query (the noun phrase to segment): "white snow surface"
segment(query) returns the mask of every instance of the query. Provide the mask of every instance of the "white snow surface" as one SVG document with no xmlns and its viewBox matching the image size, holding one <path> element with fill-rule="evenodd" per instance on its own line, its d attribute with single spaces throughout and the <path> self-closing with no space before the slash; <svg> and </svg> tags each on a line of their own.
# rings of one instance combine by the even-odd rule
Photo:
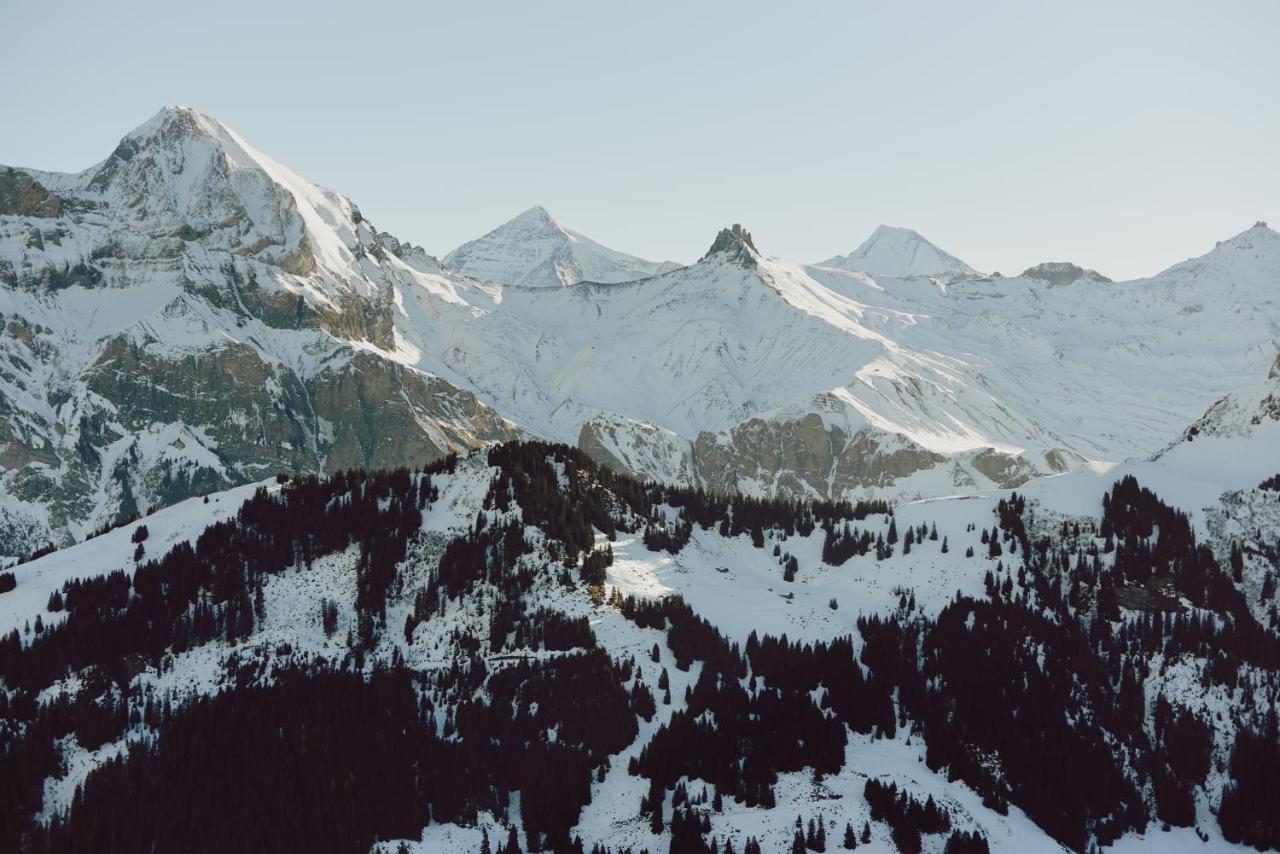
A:
<svg viewBox="0 0 1280 854">
<path fill-rule="evenodd" d="M 865 273 L 872 276 L 890 276 L 894 277 L 921 276 L 948 279 L 980 276 L 980 273 L 958 258 L 942 250 L 915 231 L 905 228 L 881 225 L 857 249 L 843 256 L 836 256 L 819 263 L 820 266 Z"/>
</svg>

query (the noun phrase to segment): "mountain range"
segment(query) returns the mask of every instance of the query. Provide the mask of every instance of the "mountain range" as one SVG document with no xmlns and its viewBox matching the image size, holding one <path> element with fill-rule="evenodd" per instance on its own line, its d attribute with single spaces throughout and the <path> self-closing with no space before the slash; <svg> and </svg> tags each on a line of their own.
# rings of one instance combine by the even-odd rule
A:
<svg viewBox="0 0 1280 854">
<path fill-rule="evenodd" d="M 441 258 L 375 227 L 351 199 L 307 182 L 210 117 L 175 106 L 136 128 L 100 164 L 74 175 L 0 166 L 0 851 L 219 851 L 761 854 L 765 851 L 1040 852 L 1280 849 L 1280 611 L 1280 237 L 1262 222 L 1148 279 L 1120 282 L 1068 261 L 1046 261 L 1012 277 L 980 273 L 908 229 L 880 227 L 853 252 L 810 265 L 768 256 L 741 223 L 718 230 L 693 264 L 655 263 L 604 247 L 535 208 Z"/>
<path fill-rule="evenodd" d="M 598 245 L 536 207 L 439 259 L 375 227 L 349 198 L 307 182 L 207 115 L 174 106 L 129 133 L 103 162 L 74 176 L 0 166 L 0 349 L 0 553 L 72 541 L 124 515 L 271 474 L 413 464 L 518 435 L 571 443 L 620 472 L 713 490 L 816 497 L 925 496 L 1020 484 L 1036 476 L 1152 455 L 1171 442 L 1223 394 L 1258 381 L 1275 357 L 1280 237 L 1261 224 L 1149 279 L 1117 283 L 1066 262 L 1039 265 L 1016 277 L 984 276 L 908 229 L 881 227 L 852 253 L 809 266 L 765 255 L 742 228 L 723 230 L 704 257 L 689 266 L 649 262 Z"/>
</svg>

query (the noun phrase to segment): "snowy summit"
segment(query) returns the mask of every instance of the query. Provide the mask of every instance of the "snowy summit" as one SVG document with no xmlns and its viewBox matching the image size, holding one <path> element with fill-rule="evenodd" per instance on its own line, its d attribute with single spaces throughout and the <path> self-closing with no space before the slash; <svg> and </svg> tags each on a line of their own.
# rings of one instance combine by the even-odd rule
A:
<svg viewBox="0 0 1280 854">
<path fill-rule="evenodd" d="M 535 206 L 483 236 L 460 246 L 445 256 L 445 263 L 461 273 L 479 279 L 505 284 L 538 288 L 569 286 L 580 282 L 615 283 L 636 280 L 678 268 L 674 262 L 653 262 L 608 248 L 558 222 L 542 206 Z"/>
<path fill-rule="evenodd" d="M 893 276 L 897 277 L 924 276 L 954 280 L 979 276 L 979 272 L 954 256 L 944 251 L 911 229 L 881 225 L 857 249 L 846 255 L 829 258 L 816 266 L 861 272 L 874 276 Z"/>
</svg>

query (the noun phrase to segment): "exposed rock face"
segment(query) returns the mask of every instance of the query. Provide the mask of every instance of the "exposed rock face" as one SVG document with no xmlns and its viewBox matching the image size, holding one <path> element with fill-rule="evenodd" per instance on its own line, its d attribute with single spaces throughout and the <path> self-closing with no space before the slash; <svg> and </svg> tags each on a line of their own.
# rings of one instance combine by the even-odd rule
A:
<svg viewBox="0 0 1280 854">
<path fill-rule="evenodd" d="M 0 173 L 0 214 L 44 218 L 57 217 L 61 211 L 61 200 L 28 174 L 9 168 L 1 168 Z"/>
<path fill-rule="evenodd" d="M 926 450 L 904 437 L 869 428 L 852 431 L 825 422 L 819 413 L 810 413 L 799 417 L 752 418 L 724 433 L 703 432 L 691 443 L 651 425 L 611 416 L 599 416 L 584 424 L 577 445 L 599 463 L 635 477 L 698 486 L 712 492 L 817 497 L 837 499 L 865 495 L 915 495 L 910 479 L 918 475 L 930 477 L 932 483 L 920 490 L 922 494 L 938 484 L 963 489 L 990 487 L 1014 488 L 1041 474 L 1065 470 L 1076 461 L 1063 452 L 1046 453 L 1043 465 L 991 448 L 948 456 Z"/>
<path fill-rule="evenodd" d="M 518 437 L 518 429 L 479 402 L 471 393 L 459 389 L 446 382 L 367 353 L 355 355 L 343 368 L 321 373 L 307 383 L 307 393 L 320 425 L 330 425 L 331 436 L 317 436 L 326 471 L 347 468 L 384 469 L 403 465 L 412 460 L 430 461 L 449 453 Z"/>
<path fill-rule="evenodd" d="M 1274 430 L 1280 419 L 1280 358 L 1269 372 L 1266 381 L 1234 391 L 1218 400 L 1174 442 L 1154 456 L 1158 459 L 1178 451 L 1182 446 L 1202 438 L 1245 438 L 1258 434 L 1260 429 Z"/>
<path fill-rule="evenodd" d="M 1046 262 L 1029 268 L 1022 273 L 1022 277 L 1047 283 L 1052 287 L 1067 285 L 1083 279 L 1089 281 L 1100 283 L 1109 283 L 1113 281 L 1093 270 L 1083 268 L 1068 262 Z"/>
<path fill-rule="evenodd" d="M 0 518 L 0 550 L 23 551 L 33 527 L 54 540 L 75 538 L 118 515 L 263 478 L 279 471 L 325 471 L 417 466 L 453 452 L 515 437 L 518 431 L 468 392 L 372 353 L 347 353 L 335 347 L 329 365 L 309 376 L 300 376 L 287 366 L 267 361 L 249 344 L 227 342 L 197 351 L 174 353 L 163 343 L 120 336 L 108 341 L 80 382 L 49 390 L 49 399 L 68 401 L 52 418 L 18 410 L 0 396 L 0 482 L 12 497 L 44 511 L 28 513 L 26 520 Z"/>
<path fill-rule="evenodd" d="M 905 443 L 894 446 L 889 437 L 868 430 L 849 435 L 838 426 L 826 426 L 818 414 L 810 414 L 794 421 L 768 421 L 754 418 L 732 429 L 727 436 L 703 432 L 694 443 L 695 470 L 700 483 L 712 491 L 768 492 L 795 495 L 839 496 L 856 491 L 887 487 L 895 481 L 947 461 L 945 457 Z"/>
<path fill-rule="evenodd" d="M 1002 487 L 1011 488 L 1019 486 L 1041 473 L 1022 458 L 1002 453 L 993 449 L 986 449 L 973 455 L 970 460 L 971 465 L 981 474 L 989 480 Z"/>
<path fill-rule="evenodd" d="M 695 485 L 697 481 L 692 465 L 692 447 L 688 441 L 673 433 L 648 423 L 620 417 L 602 415 L 589 420 L 583 424 L 578 441 L 578 447 L 597 462 L 619 472 L 644 480 L 650 479 L 679 485 Z"/>
<path fill-rule="evenodd" d="M 49 417 L 22 411 L 0 395 L 0 481 L 12 497 L 34 509 L 7 520 L 0 514 L 0 552 L 28 550 L 33 527 L 59 542 L 79 536 L 116 516 L 285 472 L 417 466 L 453 452 L 515 437 L 516 429 L 465 391 L 377 355 L 332 348 L 324 368 L 302 377 L 288 366 L 266 360 L 256 348 L 232 340 L 175 355 L 160 342 L 121 335 L 109 340 L 81 380 L 47 390 L 50 401 L 67 401 Z"/>
<path fill-rule="evenodd" d="M 721 255 L 727 259 L 748 267 L 756 267 L 758 259 L 758 253 L 749 232 L 739 224 L 735 223 L 730 228 L 722 229 L 717 235 L 711 246 L 702 259 L 706 260 L 717 255 Z"/>
</svg>

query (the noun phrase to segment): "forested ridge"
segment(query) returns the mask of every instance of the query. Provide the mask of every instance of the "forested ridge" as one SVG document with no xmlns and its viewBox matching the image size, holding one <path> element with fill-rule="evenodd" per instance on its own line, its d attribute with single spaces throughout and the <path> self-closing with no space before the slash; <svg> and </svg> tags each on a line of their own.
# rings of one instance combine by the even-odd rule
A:
<svg viewBox="0 0 1280 854">
<path fill-rule="evenodd" d="M 1280 846 L 1280 749 L 1275 712 L 1280 639 L 1253 616 L 1231 564 L 1221 565 L 1183 515 L 1129 477 L 1099 499 L 1099 518 L 1048 529 L 1016 492 L 999 502 L 988 525 L 952 545 L 929 523 L 901 526 L 887 503 L 751 499 L 640 482 L 599 467 L 575 449 L 535 442 L 510 442 L 488 450 L 489 480 L 477 513 L 435 547 L 423 529 L 460 461 L 450 457 L 425 469 L 298 478 L 252 496 L 234 517 L 160 556 L 140 555 L 135 569 L 66 583 L 48 605 L 64 619 L 0 639 L 0 849 L 8 851 L 271 850 L 364 851 L 380 840 L 416 837 L 430 823 L 474 824 L 481 812 L 512 819 L 490 850 L 606 850 L 608 840 L 583 842 L 574 830 L 594 788 L 662 706 L 676 706 L 626 764 L 646 790 L 633 810 L 671 851 L 753 851 L 759 841 L 713 833 L 709 819 L 729 802 L 757 810 L 774 807 L 779 775 L 804 770 L 819 780 L 842 771 L 849 737 L 890 738 L 905 728 L 924 741 L 926 766 L 970 787 L 997 813 L 1015 806 L 1067 847 L 1082 851 L 1155 826 L 1196 826 L 1212 803 L 1224 838 L 1264 848 Z M 753 631 L 741 647 L 677 596 L 648 600 L 605 590 L 616 537 L 633 534 L 656 554 L 679 554 L 697 531 L 769 548 L 783 587 L 807 569 L 787 548 L 792 537 L 821 536 L 822 562 L 837 567 L 927 548 L 940 555 L 960 546 L 986 565 L 985 596 L 957 595 L 931 617 L 904 601 L 896 613 L 859 616 L 855 634 L 805 642 Z M 355 567 L 348 605 L 326 600 L 314 617 L 326 636 L 346 637 L 329 659 L 254 645 L 276 587 L 346 553 Z M 930 799 L 869 777 L 865 794 L 874 824 L 903 851 L 920 851 L 922 836 L 945 837 L 947 851 L 984 851 L 988 842 Z M 586 619 L 549 606 L 556 596 L 580 597 L 656 633 L 690 688 L 675 699 L 658 656 L 613 655 Z M 1171 661 L 1193 666 L 1206 689 L 1223 688 L 1245 699 L 1231 710 L 1230 746 L 1214 746 L 1223 721 L 1148 688 L 1154 673 Z M 163 675 L 212 644 L 233 649 L 217 691 L 159 694 L 139 674 Z M 45 782 L 63 776 L 71 742 L 80 750 L 119 747 L 81 782 L 67 810 L 46 813 Z M 819 815 L 795 828 L 798 851 L 856 847 L 872 828 L 828 828 Z M 448 624 L 444 650 L 433 667 L 411 666 L 404 657 L 432 626 Z M 475 610 L 472 623 L 448 622 Z"/>
</svg>

